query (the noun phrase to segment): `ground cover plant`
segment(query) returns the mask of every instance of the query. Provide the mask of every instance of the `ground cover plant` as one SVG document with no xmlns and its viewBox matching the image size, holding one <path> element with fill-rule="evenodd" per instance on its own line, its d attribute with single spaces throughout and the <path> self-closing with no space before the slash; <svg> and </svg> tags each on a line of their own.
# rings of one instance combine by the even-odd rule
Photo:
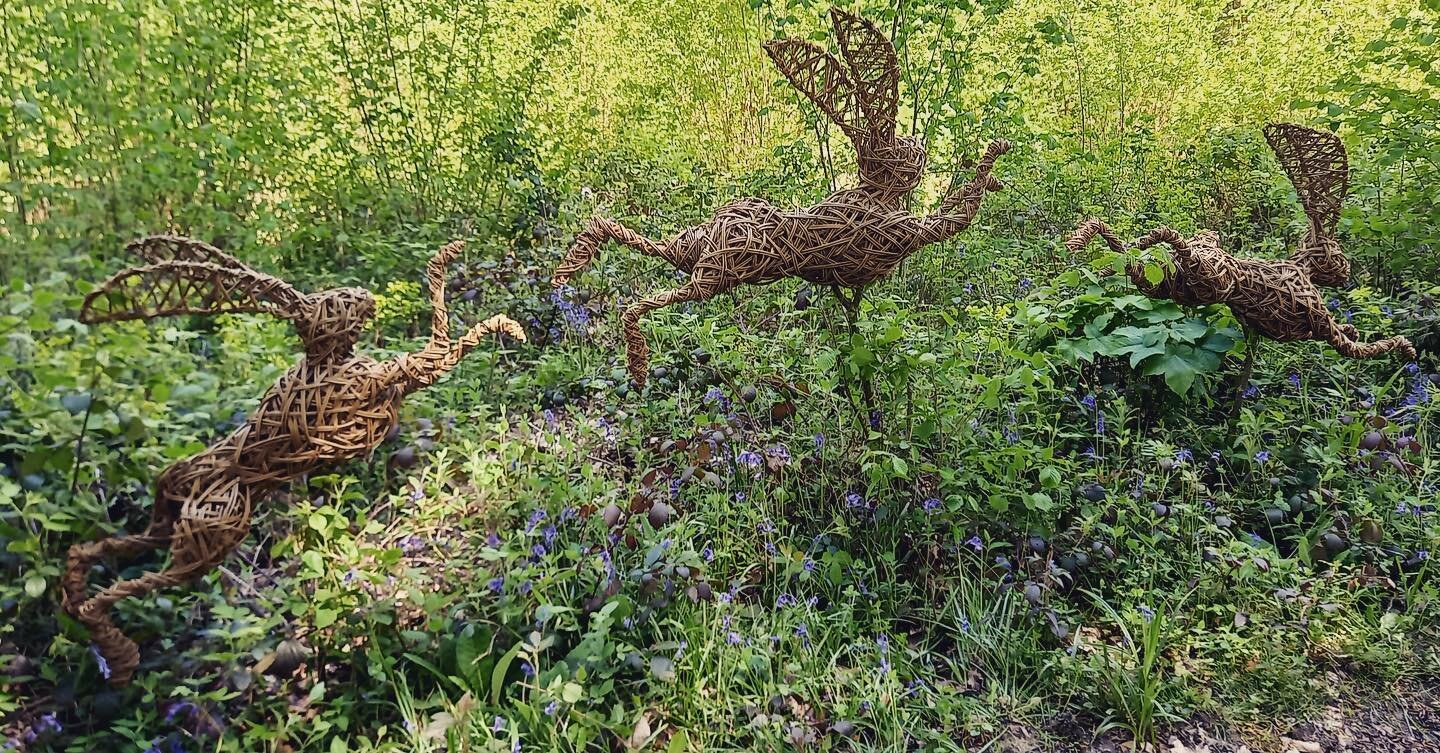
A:
<svg viewBox="0 0 1440 753">
<path fill-rule="evenodd" d="M 0 6 L 0 637 L 0 748 L 19 751 L 1084 750 L 1153 744 L 1163 749 L 1439 749 L 1440 588 L 1431 554 L 1440 543 L 1440 278 L 1436 278 L 1440 7 L 1431 2 L 1219 3 L 932 2 L 848 5 L 894 38 L 900 65 L 899 133 L 922 138 L 933 161 L 911 207 L 923 215 L 968 178 L 990 138 L 1015 145 L 994 170 L 1001 182 L 964 235 L 911 256 L 851 309 L 824 287 L 791 280 L 668 308 L 645 320 L 652 361 L 643 388 L 626 374 L 618 310 L 676 282 L 662 263 L 612 245 L 565 288 L 548 282 L 573 235 L 598 214 L 658 239 L 700 222 L 736 196 L 801 207 L 855 181 L 845 140 L 781 78 L 760 47 L 774 37 L 827 39 L 827 6 L 804 2 L 336 3 L 227 0 L 39 4 Z M 194 235 L 311 290 L 354 283 L 376 292 L 376 316 L 359 347 L 378 359 L 417 349 L 430 332 L 424 263 L 448 240 L 469 241 L 447 280 L 455 331 L 502 311 L 526 327 L 527 341 L 477 349 L 452 374 L 403 404 L 400 429 L 371 457 L 301 480 L 260 509 L 239 551 L 204 579 L 115 608 L 143 653 L 134 682 L 114 689 L 83 628 L 59 609 L 64 552 L 73 543 L 144 527 L 159 470 L 233 429 L 299 354 L 287 325 L 252 315 L 84 326 L 79 303 L 122 259 L 126 240 L 165 229 Z M 1295 195 L 1260 134 L 1275 119 L 1337 131 L 1350 151 L 1352 189 L 1338 226 L 1355 274 L 1326 295 L 1336 321 L 1414 341 L 1418 359 L 1345 360 L 1320 343 L 1248 343 L 1225 307 L 1186 308 L 1140 296 L 1123 274 L 1128 254 L 1070 255 L 1058 244 L 1082 217 L 1104 215 L 1124 238 L 1158 225 L 1217 229 L 1237 255 L 1280 259 L 1306 229 Z M 161 555 L 96 565 L 96 582 L 134 577 L 166 563 Z"/>
</svg>

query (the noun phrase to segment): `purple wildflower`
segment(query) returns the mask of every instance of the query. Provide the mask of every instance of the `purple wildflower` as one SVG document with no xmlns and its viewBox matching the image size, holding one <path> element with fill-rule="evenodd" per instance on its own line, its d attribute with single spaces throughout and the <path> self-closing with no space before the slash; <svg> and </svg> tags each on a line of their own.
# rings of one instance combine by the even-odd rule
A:
<svg viewBox="0 0 1440 753">
<path fill-rule="evenodd" d="M 813 438 L 814 449 L 818 452 L 823 449 L 826 441 L 825 435 L 822 433 L 816 433 Z"/>
<path fill-rule="evenodd" d="M 922 507 L 927 514 L 932 514 L 939 510 L 942 504 L 940 499 L 932 497 L 925 499 L 922 503 Z"/>
<path fill-rule="evenodd" d="M 553 700 L 544 708 L 544 713 L 548 716 L 554 716 L 559 708 L 559 702 Z"/>
<path fill-rule="evenodd" d="M 1268 462 L 1271 458 L 1271 453 L 1267 450 L 1261 450 L 1255 454 L 1255 460 L 1261 463 Z"/>
<path fill-rule="evenodd" d="M 522 661 L 520 666 L 522 673 L 525 677 L 533 677 L 535 673 L 534 667 L 527 661 Z"/>
<path fill-rule="evenodd" d="M 91 643 L 89 650 L 94 657 L 101 675 L 105 679 L 111 678 L 112 671 L 107 661 L 100 651 L 97 645 Z"/>
<path fill-rule="evenodd" d="M 978 535 L 973 535 L 963 543 L 970 546 L 977 552 L 983 551 L 984 545 L 981 539 Z"/>
<path fill-rule="evenodd" d="M 502 592 L 504 584 L 504 577 L 495 577 L 490 580 L 487 585 L 491 591 L 498 594 Z"/>
</svg>

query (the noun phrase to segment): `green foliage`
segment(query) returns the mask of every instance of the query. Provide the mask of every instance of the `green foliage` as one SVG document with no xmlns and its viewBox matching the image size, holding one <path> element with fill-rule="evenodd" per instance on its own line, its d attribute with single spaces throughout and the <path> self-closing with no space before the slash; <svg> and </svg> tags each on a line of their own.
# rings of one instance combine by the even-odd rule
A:
<svg viewBox="0 0 1440 753">
<path fill-rule="evenodd" d="M 656 368 L 645 391 L 628 383 L 619 351 L 618 308 L 671 282 L 656 260 L 609 246 L 573 288 L 551 292 L 547 278 L 568 237 L 592 214 L 613 216 L 653 238 L 670 237 L 739 195 L 802 206 L 849 182 L 851 150 L 776 73 L 758 43 L 781 33 L 832 45 L 822 8 L 806 2 L 473 3 L 226 0 L 0 5 L 0 732 L 24 750 L 405 751 L 816 749 L 1005 748 L 1018 725 L 1055 729 L 1064 721 L 1152 741 L 1195 713 L 1239 721 L 1298 717 L 1356 685 L 1431 676 L 1440 656 L 1436 459 L 1440 309 L 1436 304 L 1436 7 L 1350 2 L 1243 7 L 1228 3 L 935 2 L 852 5 L 893 34 L 901 50 L 901 130 L 926 140 L 932 164 L 915 212 L 963 180 L 983 140 L 1003 135 L 1018 145 L 997 168 L 1005 184 L 959 241 L 923 250 L 847 312 L 822 288 L 790 281 L 659 312 L 645 322 Z M 485 344 L 444 381 L 406 401 L 400 433 L 369 458 L 296 483 L 260 508 L 250 536 L 224 567 L 188 587 L 120 603 L 116 620 L 141 641 L 144 662 L 134 688 L 108 690 L 83 630 L 58 610 L 58 580 L 69 544 L 144 526 L 157 473 L 237 426 L 260 392 L 293 362 L 298 344 L 285 324 L 252 315 L 85 327 L 74 319 L 83 295 L 118 266 L 121 240 L 165 229 L 198 234 L 308 290 L 343 281 L 376 291 L 379 316 L 362 346 L 377 357 L 416 347 L 429 326 L 423 264 L 443 241 L 469 240 L 449 284 L 457 326 L 503 310 L 525 324 L 531 342 L 513 351 Z M 1258 344 L 1252 381 L 1234 402 L 1239 335 L 1224 308 L 1189 310 L 1137 296 L 1113 254 L 1086 265 L 1053 244 L 1083 216 L 1101 215 L 1129 236 L 1156 225 L 1216 228 L 1234 252 L 1275 258 L 1305 229 L 1292 191 L 1262 142 L 1260 123 L 1309 118 L 1339 129 L 1350 149 L 1355 198 L 1345 206 L 1340 241 L 1356 260 L 1356 286 L 1333 293 L 1332 312 L 1365 333 L 1406 333 L 1424 351 L 1417 365 L 1341 360 L 1316 343 Z M 97 566 L 96 585 L 159 567 L 164 553 Z M 417 452 L 413 469 L 386 461 L 402 448 Z M 1153 280 L 1164 260 L 1140 257 Z"/>
</svg>

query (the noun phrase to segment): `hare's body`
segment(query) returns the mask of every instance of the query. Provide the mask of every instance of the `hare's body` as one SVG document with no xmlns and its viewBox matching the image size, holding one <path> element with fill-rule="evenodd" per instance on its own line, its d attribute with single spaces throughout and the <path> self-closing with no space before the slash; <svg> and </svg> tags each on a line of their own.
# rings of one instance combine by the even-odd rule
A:
<svg viewBox="0 0 1440 753">
<path fill-rule="evenodd" d="M 647 297 L 628 308 L 622 316 L 630 375 L 639 385 L 646 381 L 648 349 L 637 323 L 645 313 L 680 302 L 704 300 L 744 284 L 764 284 L 795 276 L 813 283 L 858 289 L 889 274 L 903 259 L 923 246 L 951 237 L 971 224 L 985 193 L 1001 187 L 990 174 L 996 159 L 1009 148 L 1004 141 L 991 142 L 977 168 L 974 179 L 943 201 L 939 212 L 920 219 L 904 210 L 904 201 L 923 176 L 926 153 L 916 140 L 894 135 L 899 73 L 893 45 L 869 22 L 834 8 L 831 14 L 845 63 L 807 42 L 786 39 L 766 44 L 766 50 L 788 80 L 826 114 L 856 146 L 861 185 L 837 192 L 809 208 L 784 211 L 762 199 L 744 198 L 722 207 L 711 220 L 683 231 L 667 242 L 655 242 L 609 219 L 595 218 L 580 232 L 552 278 L 558 288 L 585 267 L 605 242 L 614 241 L 666 260 L 691 276 L 686 286 Z"/>
<path fill-rule="evenodd" d="M 433 310 L 431 339 L 423 349 L 382 362 L 353 352 L 356 337 L 373 312 L 373 299 L 362 289 L 340 289 L 305 295 L 274 278 L 256 272 L 210 246 L 189 239 L 161 236 L 138 240 L 131 248 L 152 264 L 117 273 L 87 298 L 81 318 L 90 323 L 128 319 L 146 319 L 173 313 L 266 312 L 291 320 L 305 345 L 306 355 L 270 388 L 246 423 L 202 452 L 172 464 L 158 477 L 151 523 L 144 533 L 73 545 L 63 583 L 65 608 L 88 627 L 111 667 L 113 684 L 125 684 L 138 664 L 139 648 L 113 625 L 107 612 L 118 600 L 196 578 L 217 565 L 246 537 L 253 508 L 268 496 L 296 478 L 371 453 L 397 423 L 399 404 L 408 393 L 430 384 L 455 365 L 487 332 L 504 331 L 523 340 L 519 326 L 503 316 L 493 317 L 451 343 L 444 297 L 444 266 L 459 250 L 460 244 L 449 244 L 430 262 L 429 277 Z M 106 556 L 128 557 L 168 544 L 172 558 L 165 569 L 115 584 L 87 599 L 87 577 L 93 563 Z"/>
<path fill-rule="evenodd" d="M 355 356 L 336 364 L 310 364 L 307 359 L 289 370 L 262 397 L 253 415 L 228 439 L 253 451 L 236 456 L 235 472 L 248 482 L 262 483 L 275 479 L 293 479 L 332 464 L 363 456 L 378 446 L 398 420 L 398 408 L 406 393 L 395 380 L 395 362 L 383 363 L 364 356 Z"/>
<path fill-rule="evenodd" d="M 714 296 L 743 284 L 767 284 L 792 276 L 817 284 L 861 287 L 884 277 L 917 248 L 920 220 L 906 211 L 874 203 L 864 190 L 842 191 L 811 207 L 784 212 L 761 198 L 742 198 L 721 208 L 713 219 L 684 231 L 664 245 L 666 257 L 676 259 L 676 267 L 708 282 Z M 794 239 L 802 237 L 813 240 L 813 244 L 797 248 L 792 246 Z"/>
</svg>

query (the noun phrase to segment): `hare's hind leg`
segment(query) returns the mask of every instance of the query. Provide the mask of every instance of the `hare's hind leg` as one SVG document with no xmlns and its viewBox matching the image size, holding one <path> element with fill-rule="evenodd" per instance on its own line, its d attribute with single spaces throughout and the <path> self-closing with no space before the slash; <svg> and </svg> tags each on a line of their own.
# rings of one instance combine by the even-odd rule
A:
<svg viewBox="0 0 1440 753">
<path fill-rule="evenodd" d="M 664 259 L 678 268 L 688 271 L 686 261 L 674 244 L 658 243 L 619 223 L 605 218 L 593 218 L 581 232 L 577 234 L 570 248 L 552 278 L 552 284 L 557 287 L 565 284 L 576 274 L 587 265 L 606 241 L 614 241 L 648 255 Z"/>
<path fill-rule="evenodd" d="M 680 288 L 653 294 L 628 307 L 622 316 L 623 331 L 626 343 L 628 371 L 638 386 L 645 386 L 648 371 L 649 348 L 639 328 L 638 324 L 641 317 L 650 312 L 676 303 L 705 299 L 720 291 L 704 291 L 693 277 L 690 282 Z"/>
<path fill-rule="evenodd" d="M 68 551 L 66 572 L 62 580 L 62 606 L 73 616 L 85 600 L 89 571 L 96 562 L 106 557 L 131 558 L 149 550 L 164 546 L 171 538 L 174 524 L 182 503 L 168 491 L 172 488 L 170 480 L 193 460 L 172 466 L 162 473 L 156 484 L 156 495 L 149 524 L 143 533 L 136 535 L 119 535 L 100 540 L 73 544 Z"/>
<path fill-rule="evenodd" d="M 176 479 L 190 482 L 173 490 L 187 494 L 170 538 L 172 556 L 169 565 L 161 570 L 116 583 L 75 607 L 72 612 L 88 629 L 111 670 L 110 683 L 117 687 L 127 685 L 139 663 L 139 647 L 114 625 L 109 611 L 122 599 L 142 596 L 159 588 L 182 584 L 202 575 L 221 561 L 248 533 L 252 491 L 232 476 L 210 468 L 211 472 L 198 477 Z"/>
<path fill-rule="evenodd" d="M 1412 361 L 1417 358 L 1417 353 L 1409 340 L 1402 336 L 1392 337 L 1368 343 L 1359 341 L 1359 332 L 1351 325 L 1338 323 L 1324 308 L 1311 312 L 1311 320 L 1312 330 L 1316 336 L 1326 341 L 1342 355 L 1350 358 L 1365 359 L 1374 358 L 1390 352 L 1398 350 Z"/>
</svg>

